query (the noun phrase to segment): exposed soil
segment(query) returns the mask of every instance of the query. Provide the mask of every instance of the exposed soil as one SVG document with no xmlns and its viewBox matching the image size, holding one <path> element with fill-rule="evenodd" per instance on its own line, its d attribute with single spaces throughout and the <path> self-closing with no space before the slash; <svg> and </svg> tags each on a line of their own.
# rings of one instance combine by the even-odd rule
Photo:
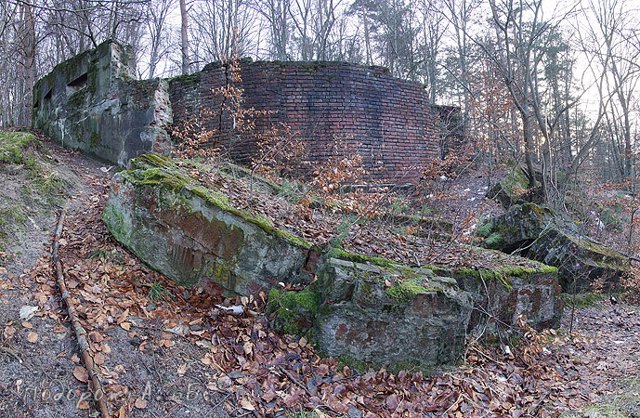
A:
<svg viewBox="0 0 640 418">
<path fill-rule="evenodd" d="M 55 167 L 75 177 L 66 201 L 67 215 L 60 253 L 72 302 L 89 334 L 94 358 L 100 368 L 113 415 L 126 417 L 323 416 L 373 417 L 378 416 L 447 416 L 464 417 L 487 416 L 609 416 L 619 412 L 633 417 L 640 413 L 637 396 L 628 396 L 638 391 L 640 331 L 640 308 L 607 302 L 576 310 L 571 337 L 569 333 L 571 310 L 566 310 L 562 329 L 541 335 L 529 332 L 520 345 L 505 352 L 503 343 L 491 348 L 471 345 L 464 366 L 426 379 L 420 372 L 392 375 L 383 370 L 359 373 L 333 359 L 320 359 L 304 338 L 278 335 L 271 330 L 261 300 L 225 299 L 217 289 L 202 291 L 178 287 L 145 266 L 111 239 L 100 219 L 110 174 L 100 170 L 103 165 L 79 154 L 45 144 L 59 162 Z M 4 328 L 0 350 L 0 408 L 4 417 L 95 417 L 95 407 L 89 398 L 76 343 L 52 273 L 49 249 L 57 216 L 54 206 L 24 225 L 24 248 L 20 254 L 10 245 L 0 279 L 0 316 Z M 244 305 L 244 315 L 231 315 L 217 305 Z M 32 319 L 20 320 L 22 306 L 38 307 Z M 2 182 L 20 180 L 0 173 Z"/>
</svg>

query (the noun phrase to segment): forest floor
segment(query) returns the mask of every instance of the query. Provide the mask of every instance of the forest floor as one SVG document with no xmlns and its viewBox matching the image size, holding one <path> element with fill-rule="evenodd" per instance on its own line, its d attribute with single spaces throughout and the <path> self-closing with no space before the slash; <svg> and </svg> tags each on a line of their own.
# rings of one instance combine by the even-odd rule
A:
<svg viewBox="0 0 640 418">
<path fill-rule="evenodd" d="M 487 416 L 565 416 L 588 417 L 640 416 L 640 307 L 623 303 L 612 304 L 608 298 L 581 304 L 574 311 L 567 307 L 561 329 L 538 334 L 529 331 L 518 346 L 507 350 L 500 344 L 488 347 L 472 344 L 461 367 L 439 371 L 429 377 L 407 371 L 393 375 L 384 370 L 358 372 L 334 359 L 320 359 L 304 338 L 281 335 L 271 331 L 263 300 L 227 299 L 219 292 L 180 288 L 145 266 L 111 238 L 100 218 L 113 170 L 87 157 L 44 142 L 52 161 L 49 170 L 55 170 L 67 181 L 66 196 L 45 209 L 29 211 L 7 238 L 0 271 L 0 409 L 5 417 L 79 417 L 96 416 L 74 334 L 53 273 L 50 247 L 59 210 L 64 206 L 67 214 L 60 249 L 71 300 L 88 334 L 95 363 L 99 366 L 113 417 L 208 417 L 273 416 L 304 417 L 443 416 L 464 417 Z M 0 171 L 0 182 L 17 186 L 30 180 L 17 175 L 21 167 L 4 165 Z M 230 315 L 219 306 L 244 304 L 244 315 Z M 17 195 L 2 196 L 10 201 Z"/>
</svg>

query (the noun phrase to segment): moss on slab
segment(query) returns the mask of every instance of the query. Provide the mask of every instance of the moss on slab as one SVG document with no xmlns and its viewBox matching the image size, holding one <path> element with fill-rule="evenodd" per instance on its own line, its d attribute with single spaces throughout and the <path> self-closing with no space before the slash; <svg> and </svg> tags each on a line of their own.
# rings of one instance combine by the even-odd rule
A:
<svg viewBox="0 0 640 418">
<path fill-rule="evenodd" d="M 389 297 L 397 301 L 406 302 L 413 300 L 417 296 L 421 294 L 432 294 L 436 292 L 436 289 L 424 286 L 421 280 L 415 279 L 401 281 L 394 286 L 387 288 L 386 292 Z"/>
<path fill-rule="evenodd" d="M 107 204 L 102 214 L 102 219 L 105 224 L 109 226 L 109 231 L 113 234 L 117 241 L 127 243 L 129 242 L 128 233 L 126 229 L 124 215 L 113 205 Z"/>
<path fill-rule="evenodd" d="M 568 234 L 562 233 L 562 235 L 575 244 L 579 247 L 591 252 L 597 254 L 607 257 L 613 260 L 617 260 L 623 262 L 623 263 L 629 259 L 620 253 L 613 249 L 596 243 L 586 238 L 582 238 L 573 236 Z"/>
<path fill-rule="evenodd" d="M 205 187 L 197 180 L 181 172 L 179 167 L 168 157 L 155 154 L 145 154 L 131 161 L 131 169 L 121 172 L 123 178 L 135 185 L 163 186 L 175 191 L 181 191 L 186 190 L 218 208 L 241 218 L 250 223 L 254 224 L 268 233 L 285 240 L 294 245 L 308 249 L 315 248 L 313 244 L 285 230 L 275 227 L 271 221 L 264 216 L 252 215 L 234 207 L 230 203 L 228 197 L 219 191 Z"/>
<path fill-rule="evenodd" d="M 267 307 L 268 312 L 276 313 L 275 327 L 285 333 L 296 335 L 302 335 L 306 333 L 313 324 L 315 317 L 319 312 L 321 300 L 319 295 L 308 287 L 300 291 L 290 291 L 273 288 L 269 293 Z"/>
<path fill-rule="evenodd" d="M 154 167 L 163 167 L 168 168 L 177 169 L 177 165 L 170 157 L 154 153 L 149 153 L 138 156 L 134 159 L 130 161 L 130 167 L 142 169 Z"/>
<path fill-rule="evenodd" d="M 357 254 L 346 251 L 339 248 L 331 248 L 327 254 L 330 257 L 341 259 L 347 261 L 364 264 L 370 264 L 381 267 L 395 267 L 400 265 L 399 263 L 382 257 L 362 255 L 363 254 Z"/>
</svg>

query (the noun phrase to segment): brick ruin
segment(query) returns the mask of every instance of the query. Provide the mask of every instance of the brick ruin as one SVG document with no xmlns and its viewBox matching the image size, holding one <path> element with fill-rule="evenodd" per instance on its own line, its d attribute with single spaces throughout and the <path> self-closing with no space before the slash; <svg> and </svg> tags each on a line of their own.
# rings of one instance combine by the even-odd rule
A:
<svg viewBox="0 0 640 418">
<path fill-rule="evenodd" d="M 452 144 L 459 144 L 463 138 L 459 108 L 430 105 L 425 89 L 419 84 L 392 77 L 386 68 L 333 62 L 268 62 L 243 60 L 241 64 L 245 106 L 270 112 L 256 120 L 256 132 L 261 133 L 275 124 L 285 123 L 305 141 L 310 162 L 322 162 L 326 157 L 336 138 L 356 149 L 372 179 L 396 184 L 413 183 L 419 179 L 419 168 L 444 155 Z M 256 151 L 255 135 L 238 138 L 232 134 L 233 123 L 229 115 L 222 111 L 223 96 L 212 91 L 230 82 L 228 67 L 221 63 L 208 64 L 200 72 L 168 79 L 135 80 L 130 48 L 108 41 L 57 66 L 36 84 L 34 91 L 34 126 L 65 145 L 83 150 L 123 167 L 133 157 L 149 151 L 169 153 L 173 145 L 171 135 L 172 129 L 196 121 L 203 129 L 216 131 L 216 140 L 228 147 L 231 157 L 240 162 L 248 162 Z"/>
</svg>

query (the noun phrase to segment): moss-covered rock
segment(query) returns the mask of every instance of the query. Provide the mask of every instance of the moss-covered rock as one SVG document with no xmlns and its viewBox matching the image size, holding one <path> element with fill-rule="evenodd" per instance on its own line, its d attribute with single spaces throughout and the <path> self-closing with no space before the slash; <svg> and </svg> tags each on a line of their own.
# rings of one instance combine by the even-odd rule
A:
<svg viewBox="0 0 640 418">
<path fill-rule="evenodd" d="M 103 220 L 116 239 L 136 253 L 142 260 L 181 284 L 192 286 L 211 280 L 229 290 L 242 294 L 254 294 L 279 282 L 306 283 L 313 277 L 307 265 L 310 253 L 316 251 L 311 244 L 275 227 L 264 219 L 253 216 L 229 205 L 228 199 L 218 191 L 205 188 L 199 182 L 182 172 L 170 159 L 157 155 L 145 155 L 132 161 L 131 168 L 115 176 L 110 195 L 103 214 Z"/>
<path fill-rule="evenodd" d="M 473 307 L 471 295 L 458 289 L 455 280 L 439 277 L 429 270 L 410 269 L 405 266 L 398 265 L 362 263 L 330 257 L 326 257 L 321 261 L 316 281 L 302 292 L 271 291 L 269 309 L 276 314 L 275 325 L 284 332 L 304 333 L 309 336 L 321 353 L 350 360 L 350 364 L 385 366 L 397 369 L 409 364 L 424 370 L 442 364 L 453 363 L 459 360 L 464 350 L 468 322 Z"/>
<path fill-rule="evenodd" d="M 382 258 L 362 256 L 334 249 L 320 262 L 316 280 L 302 292 L 271 291 L 274 302 L 269 303 L 276 318 L 274 323 L 279 330 L 308 335 L 322 353 L 374 366 L 387 366 L 397 370 L 408 365 L 426 371 L 437 365 L 455 362 L 461 355 L 466 335 L 486 336 L 495 334 L 499 330 L 509 332 L 503 325 L 515 326 L 520 316 L 525 317 L 535 328 L 558 326 L 562 309 L 556 269 L 540 264 L 535 268 L 505 266 L 496 271 L 466 268 L 449 269 L 435 266 L 419 268 L 401 265 Z"/>
<path fill-rule="evenodd" d="M 512 206 L 505 214 L 484 222 L 481 229 L 485 237 L 482 243 L 487 247 L 501 250 L 508 253 L 521 255 L 557 268 L 563 289 L 568 292 L 588 291 L 595 280 L 602 281 L 605 286 L 615 286 L 618 282 L 629 270 L 629 259 L 616 251 L 596 243 L 587 237 L 578 235 L 560 222 L 551 209 L 531 203 Z M 500 236 L 499 240 L 489 238 Z"/>
<path fill-rule="evenodd" d="M 529 182 L 527 174 L 523 168 L 514 164 L 507 174 L 486 193 L 486 197 L 495 200 L 501 204 L 504 208 L 508 209 L 512 206 L 522 204 L 529 202 L 538 203 L 542 202 L 541 173 L 535 171 L 536 185 L 533 189 L 529 188 Z"/>
<path fill-rule="evenodd" d="M 27 132 L 18 132 L 0 131 L 0 163 L 4 163 L 21 164 L 25 162 L 25 151 L 28 147 L 37 143 L 38 141 L 34 134 Z"/>
</svg>

